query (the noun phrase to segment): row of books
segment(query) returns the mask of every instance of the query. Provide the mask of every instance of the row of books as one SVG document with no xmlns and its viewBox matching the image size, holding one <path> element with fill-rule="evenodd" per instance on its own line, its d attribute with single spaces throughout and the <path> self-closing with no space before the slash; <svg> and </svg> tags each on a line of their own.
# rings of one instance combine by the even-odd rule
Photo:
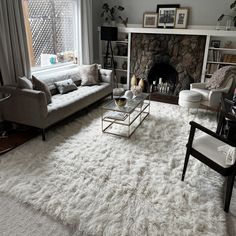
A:
<svg viewBox="0 0 236 236">
<path fill-rule="evenodd" d="M 214 64 L 208 63 L 207 66 L 207 74 L 213 74 L 216 70 L 220 68 L 220 65 L 218 64 Z"/>
<path fill-rule="evenodd" d="M 221 62 L 236 63 L 236 55 L 234 54 L 223 54 L 219 51 L 215 50 L 210 50 L 209 53 L 208 57 L 208 61 Z"/>
</svg>

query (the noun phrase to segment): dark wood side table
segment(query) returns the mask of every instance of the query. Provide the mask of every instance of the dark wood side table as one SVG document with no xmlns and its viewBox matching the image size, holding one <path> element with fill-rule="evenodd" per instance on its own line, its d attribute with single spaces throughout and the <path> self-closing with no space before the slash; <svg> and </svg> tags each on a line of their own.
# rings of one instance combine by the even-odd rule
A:
<svg viewBox="0 0 236 236">
<path fill-rule="evenodd" d="M 236 114 L 233 114 L 232 110 L 233 102 L 227 99 L 223 96 L 222 95 L 221 102 L 221 108 L 219 112 L 218 121 L 218 123 L 216 133 L 221 135 L 225 135 L 227 139 L 231 140 L 236 142 Z"/>
<path fill-rule="evenodd" d="M 12 96 L 9 94 L 1 94 L 2 96 L 0 98 L 0 109 L 1 111 L 1 106 L 4 102 L 6 100 L 10 98 Z M 8 131 L 2 131 L 0 135 L 0 139 L 8 139 L 7 132 Z M 14 146 L 12 146 L 2 151 L 0 151 L 0 155 L 5 153 L 13 149 L 14 148 L 16 147 Z"/>
</svg>

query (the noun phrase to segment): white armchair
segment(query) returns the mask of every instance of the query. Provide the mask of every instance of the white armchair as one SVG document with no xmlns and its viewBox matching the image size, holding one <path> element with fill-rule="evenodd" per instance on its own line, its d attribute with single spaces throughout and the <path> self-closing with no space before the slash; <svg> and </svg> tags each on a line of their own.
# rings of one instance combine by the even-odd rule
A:
<svg viewBox="0 0 236 236">
<path fill-rule="evenodd" d="M 194 83 L 190 85 L 190 90 L 196 91 L 196 92 L 200 93 L 202 97 L 201 101 L 201 105 L 202 105 L 213 108 L 218 108 L 220 103 L 220 99 L 222 94 L 223 93 L 227 94 L 230 90 L 232 86 L 234 80 L 236 80 L 236 75 L 233 75 L 233 74 L 229 77 L 228 77 L 222 87 L 215 89 L 211 89 L 210 91 L 207 87 L 207 83 Z"/>
</svg>

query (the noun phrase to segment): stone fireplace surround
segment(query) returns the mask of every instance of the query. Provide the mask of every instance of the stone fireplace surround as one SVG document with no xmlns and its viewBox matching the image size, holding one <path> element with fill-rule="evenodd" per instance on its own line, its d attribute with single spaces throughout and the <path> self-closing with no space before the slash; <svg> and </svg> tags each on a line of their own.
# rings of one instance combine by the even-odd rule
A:
<svg viewBox="0 0 236 236">
<path fill-rule="evenodd" d="M 175 69 L 178 75 L 173 93 L 173 95 L 178 96 L 179 92 L 184 89 L 189 89 L 190 83 L 195 82 L 200 82 L 204 57 L 205 46 L 206 42 L 206 36 L 196 35 L 183 35 L 161 34 L 145 34 L 136 33 L 132 34 L 131 49 L 131 72 L 136 75 L 137 78 L 141 79 L 143 78 L 150 83 L 154 80 L 149 78 L 150 76 L 150 71 L 152 71 L 152 78 L 153 76 L 153 68 L 157 67 L 157 65 L 162 65 L 162 69 L 165 64 Z M 156 78 L 157 84 L 159 78 Z M 164 74 L 168 74 L 167 70 Z M 159 72 L 157 70 L 157 77 Z"/>
</svg>

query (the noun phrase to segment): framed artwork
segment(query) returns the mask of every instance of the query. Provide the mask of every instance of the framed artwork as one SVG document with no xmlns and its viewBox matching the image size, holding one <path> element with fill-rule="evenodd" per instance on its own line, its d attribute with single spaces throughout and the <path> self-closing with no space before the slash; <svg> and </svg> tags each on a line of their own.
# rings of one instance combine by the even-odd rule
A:
<svg viewBox="0 0 236 236">
<path fill-rule="evenodd" d="M 169 28 L 174 28 L 175 24 L 176 8 L 159 8 L 159 12 L 158 16 L 159 14 L 158 21 L 158 27 Z"/>
<path fill-rule="evenodd" d="M 143 27 L 146 28 L 157 28 L 158 14 L 154 12 L 146 12 L 145 14 L 144 12 L 143 19 Z"/>
<path fill-rule="evenodd" d="M 211 40 L 210 46 L 216 48 L 220 48 L 221 41 L 219 40 Z"/>
<path fill-rule="evenodd" d="M 106 69 L 111 68 L 112 68 L 112 58 L 110 57 L 106 57 L 108 58 L 104 57 L 104 68 L 108 68 Z"/>
<path fill-rule="evenodd" d="M 186 28 L 187 26 L 188 17 L 188 13 L 189 9 L 187 8 L 178 8 L 176 11 L 176 17 L 175 24 L 175 28 Z"/>
<path fill-rule="evenodd" d="M 162 8 L 180 8 L 180 4 L 159 4 L 158 3 L 156 12 L 159 13 L 159 9 Z"/>
</svg>

